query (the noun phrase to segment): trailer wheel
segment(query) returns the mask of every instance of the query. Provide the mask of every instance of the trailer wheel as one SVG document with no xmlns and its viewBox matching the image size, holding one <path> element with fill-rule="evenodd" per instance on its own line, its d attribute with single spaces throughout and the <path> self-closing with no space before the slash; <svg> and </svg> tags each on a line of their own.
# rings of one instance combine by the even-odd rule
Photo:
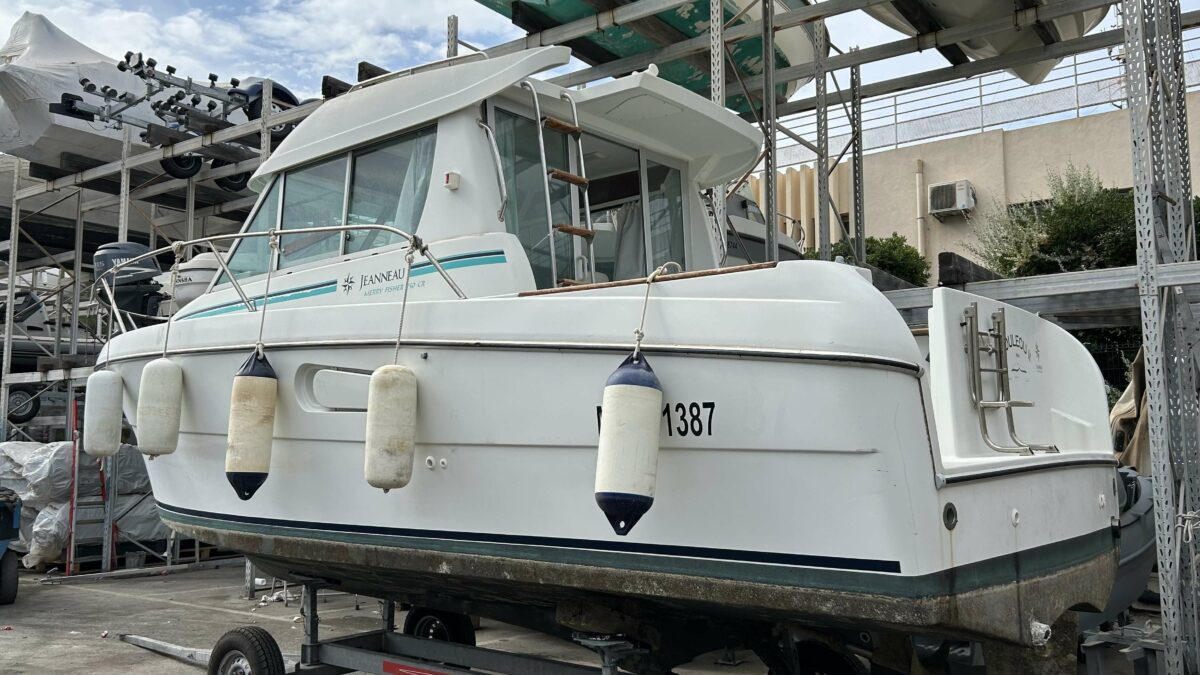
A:
<svg viewBox="0 0 1200 675">
<path fill-rule="evenodd" d="M 164 172 L 176 179 L 186 179 L 195 176 L 201 169 L 203 165 L 203 158 L 198 155 L 183 155 L 181 156 L 162 158 L 159 163 Z"/>
<path fill-rule="evenodd" d="M 228 631 L 219 639 L 211 653 L 208 665 L 208 675 L 285 675 L 285 667 L 280 649 L 274 638 L 264 629 L 254 626 L 244 626 Z"/>
<path fill-rule="evenodd" d="M 240 192 L 246 189 L 251 176 L 250 172 L 239 173 L 214 179 L 214 183 L 219 187 L 230 192 Z M 211 163 L 213 170 L 231 163 L 224 160 L 215 159 Z"/>
<path fill-rule="evenodd" d="M 41 402 L 40 397 L 36 396 L 36 389 L 22 385 L 11 385 L 8 394 L 8 418 L 11 423 L 22 424 L 33 419 L 40 412 Z"/>
<path fill-rule="evenodd" d="M 456 613 L 439 611 L 420 607 L 413 607 L 406 615 L 402 628 L 403 633 L 410 636 L 443 641 L 472 646 L 476 645 L 475 629 L 470 616 Z"/>
<path fill-rule="evenodd" d="M 18 557 L 15 552 L 9 549 L 0 558 L 0 605 L 12 604 L 15 600 L 18 589 Z"/>
</svg>

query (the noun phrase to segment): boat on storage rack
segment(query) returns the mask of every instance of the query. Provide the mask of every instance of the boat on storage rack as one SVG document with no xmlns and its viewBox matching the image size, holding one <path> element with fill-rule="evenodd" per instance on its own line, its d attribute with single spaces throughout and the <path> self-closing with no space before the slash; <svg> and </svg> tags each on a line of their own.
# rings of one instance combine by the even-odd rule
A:
<svg viewBox="0 0 1200 675">
<path fill-rule="evenodd" d="M 795 261 L 719 269 L 726 233 L 707 218 L 699 189 L 737 178 L 755 164 L 762 137 L 735 114 L 646 71 L 574 92 L 531 78 L 568 62 L 567 48 L 547 47 L 496 58 L 464 57 L 362 83 L 305 119 L 250 180 L 262 197 L 209 290 L 162 324 L 114 336 L 98 361 L 98 384 L 122 390 L 125 414 L 140 435 L 152 406 L 178 405 L 178 442 L 147 465 L 163 518 L 179 532 L 244 552 L 267 572 L 450 611 L 490 616 L 552 632 L 620 632 L 653 647 L 648 658 L 660 670 L 724 645 L 730 635 L 759 646 L 771 643 L 771 626 L 856 627 L 853 635 L 941 634 L 1035 646 L 1068 610 L 1104 607 L 1114 573 L 1115 475 L 1101 375 L 1083 347 L 1063 330 L 1025 311 L 949 289 L 935 289 L 926 360 L 900 314 L 853 267 L 829 262 Z M 87 451 L 103 454 L 110 442 L 98 410 Z M 144 378 L 162 395 L 143 400 Z M 164 356 L 182 375 L 159 371 Z"/>
<path fill-rule="evenodd" d="M 63 31 L 42 15 L 25 11 L 10 29 L 8 40 L 0 46 L 0 151 L 48 167 L 72 168 L 81 160 L 107 162 L 121 157 L 123 132 L 119 124 L 83 114 L 72 114 L 64 104 L 73 99 L 96 105 L 115 103 L 117 94 L 129 93 L 135 100 L 122 99 L 122 118 L 137 128 L 131 139 L 136 151 L 144 146 L 141 130 L 149 123 L 168 125 L 157 113 L 157 106 L 183 101 L 183 90 L 177 86 L 161 88 L 162 82 L 140 77 L 125 63 L 97 52 Z M 248 105 L 232 108 L 220 123 L 240 123 L 259 116 L 262 79 L 249 77 L 242 82 L 218 85 L 214 78 L 205 89 L 229 95 L 237 92 Z M 293 105 L 299 102 L 284 85 L 274 84 L 275 99 Z M 219 185 L 235 193 L 243 188 L 232 180 Z M 201 102 L 216 102 L 209 96 L 198 96 L 192 100 L 199 111 Z M 150 81 L 160 89 L 142 101 Z M 110 98 L 95 93 L 110 87 L 115 91 Z M 176 69 L 164 64 L 164 72 L 173 75 Z M 215 107 L 206 108 L 211 117 Z M 140 53 L 133 60 L 142 61 Z"/>
<path fill-rule="evenodd" d="M 908 1 L 876 4 L 863 10 L 889 27 L 908 35 L 914 36 L 940 30 L 975 24 L 991 19 L 1009 18 L 1014 10 L 1051 4 L 1043 0 L 1013 2 L 990 0 L 956 0 L 952 2 L 933 0 L 906 0 Z M 1029 29 L 997 32 L 960 43 L 956 49 L 961 49 L 959 55 L 978 60 L 1030 50 L 1081 37 L 1100 25 L 1109 11 L 1108 5 L 1041 22 Z M 1009 71 L 1028 84 L 1040 84 L 1061 59 L 1050 59 L 1011 67 Z"/>
<path fill-rule="evenodd" d="M 638 21 L 614 25 L 575 40 L 571 43 L 576 55 L 585 62 L 597 65 L 654 52 L 673 42 L 707 36 L 710 17 L 710 3 L 704 0 L 692 0 Z M 511 20 L 517 27 L 530 32 L 589 18 L 597 15 L 597 5 L 587 0 L 548 0 L 537 3 L 514 3 L 507 0 L 476 0 L 481 4 Z M 671 59 L 659 64 L 661 77 L 702 95 L 707 95 L 710 85 L 710 66 L 706 54 L 697 54 L 690 57 Z M 783 68 L 813 61 L 814 49 L 806 26 L 794 26 L 776 32 L 774 37 L 776 68 Z M 727 60 L 745 75 L 757 75 L 763 72 L 762 39 L 755 37 L 727 44 Z M 762 0 L 723 0 L 727 25 L 733 26 L 762 19 Z M 726 106 L 741 112 L 749 112 L 750 106 L 731 75 L 728 75 Z M 779 84 L 777 88 L 780 100 L 788 99 L 812 78 L 803 78 Z M 810 0 L 773 0 L 775 12 L 779 14 L 810 5 Z"/>
</svg>

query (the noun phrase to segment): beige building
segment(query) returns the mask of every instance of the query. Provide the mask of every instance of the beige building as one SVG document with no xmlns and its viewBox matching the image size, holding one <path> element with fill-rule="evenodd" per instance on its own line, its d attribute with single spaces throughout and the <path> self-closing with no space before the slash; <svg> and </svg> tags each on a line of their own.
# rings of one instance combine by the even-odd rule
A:
<svg viewBox="0 0 1200 675">
<path fill-rule="evenodd" d="M 1048 197 L 1046 178 L 1048 170 L 1060 170 L 1070 163 L 1093 170 L 1108 187 L 1132 188 L 1129 117 L 1124 109 L 1010 130 L 994 130 L 873 152 L 864 156 L 864 195 L 867 236 L 888 236 L 894 231 L 904 236 L 930 259 L 935 284 L 937 253 L 949 250 L 971 257 L 964 244 L 973 239 L 972 217 L 950 217 L 943 222 L 928 216 L 925 190 L 918 191 L 918 170 L 924 186 L 967 179 L 974 186 L 977 202 L 975 220 L 992 208 Z M 792 166 L 778 173 L 777 204 L 779 212 L 792 220 L 780 219 L 780 228 L 798 239 L 801 232 L 806 248 L 815 246 L 815 183 L 811 166 Z M 841 163 L 830 177 L 830 193 L 844 222 L 852 222 L 851 174 L 848 162 Z M 1200 157 L 1200 92 L 1188 95 L 1190 149 L 1193 166 Z M 831 238 L 835 243 L 844 236 L 831 212 Z M 760 178 L 753 177 L 750 184 L 756 196 L 761 197 Z"/>
</svg>

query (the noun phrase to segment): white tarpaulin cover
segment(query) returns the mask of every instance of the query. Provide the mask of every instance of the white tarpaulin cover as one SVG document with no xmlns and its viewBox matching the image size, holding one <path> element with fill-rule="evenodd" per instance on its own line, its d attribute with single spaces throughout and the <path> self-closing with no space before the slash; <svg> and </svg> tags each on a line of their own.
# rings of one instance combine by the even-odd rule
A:
<svg viewBox="0 0 1200 675">
<path fill-rule="evenodd" d="M 117 70 L 115 60 L 91 49 L 63 32 L 42 15 L 25 12 L 12 27 L 8 40 L 0 49 L 0 151 L 40 163 L 58 166 L 60 153 L 67 152 L 104 159 L 114 158 L 120 153 L 121 132 L 107 128 L 102 124 L 49 113 L 48 104 L 59 103 L 63 93 L 82 95 L 80 78 L 88 78 L 99 86 L 108 85 L 122 91 L 143 92 L 145 84 L 137 76 Z M 137 116 L 150 120 L 155 119 L 148 105 L 137 106 Z M 100 98 L 86 97 L 97 104 Z"/>
<path fill-rule="evenodd" d="M 49 443 L 23 442 L 0 442 L 0 485 L 14 490 L 23 502 L 19 540 L 11 545 L 14 550 L 25 553 L 24 564 L 29 567 L 57 559 L 67 543 L 70 508 L 73 445 L 70 441 Z M 123 444 L 117 456 L 118 499 L 115 513 L 118 531 L 138 541 L 162 540 L 170 533 L 159 517 L 142 456 L 136 446 Z M 77 521 L 102 520 L 104 508 L 95 503 L 102 493 L 100 461 L 80 452 L 78 472 L 78 497 L 92 502 L 77 507 Z M 76 533 L 76 543 L 97 543 L 102 539 L 102 523 L 82 523 Z"/>
</svg>

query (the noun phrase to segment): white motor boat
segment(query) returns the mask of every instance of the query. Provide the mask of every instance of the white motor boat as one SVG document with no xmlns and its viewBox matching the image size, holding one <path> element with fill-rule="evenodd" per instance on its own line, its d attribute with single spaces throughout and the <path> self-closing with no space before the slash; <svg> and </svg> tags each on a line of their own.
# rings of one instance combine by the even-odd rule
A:
<svg viewBox="0 0 1200 675">
<path fill-rule="evenodd" d="M 245 553 L 268 574 L 569 634 L 572 629 L 625 634 L 652 647 L 644 672 L 661 672 L 731 639 L 767 646 L 774 625 L 851 629 L 851 635 L 941 634 L 1031 646 L 1068 612 L 1105 606 L 1115 571 L 1116 478 L 1102 380 L 1093 359 L 1071 335 L 1030 313 L 950 289 L 935 289 L 927 338 L 929 359 L 890 302 L 849 265 L 796 260 L 716 270 L 726 234 L 707 217 L 699 189 L 739 177 L 756 162 L 762 136 L 739 116 L 646 72 L 570 92 L 531 77 L 568 62 L 568 48 L 546 47 L 492 59 L 473 56 L 372 80 L 321 106 L 282 143 L 250 181 L 262 196 L 213 286 L 164 324 L 132 330 L 110 340 L 97 365 L 140 439 L 167 437 L 147 467 L 164 521 L 182 533 Z M 418 383 L 394 410 L 372 382 L 385 365 Z M 649 362 L 662 390 L 633 402 L 628 368 L 612 373 L 628 356 L 644 383 Z M 412 414 L 392 454 L 376 455 L 380 421 Z M 614 239 L 602 252 L 588 249 L 604 230 Z M 107 401 L 97 378 L 87 404 Z M 85 424 L 101 424 L 103 411 L 88 409 Z M 375 480 L 385 459 L 395 475 Z"/>
<path fill-rule="evenodd" d="M 1028 0 L 1017 3 L 991 0 L 957 0 L 950 2 L 935 0 L 914 0 L 910 2 L 877 4 L 865 9 L 867 13 L 886 25 L 905 34 L 913 36 L 944 28 L 950 28 L 1010 16 L 1015 8 L 1032 7 L 1047 4 L 1044 0 Z M 1039 47 L 1057 42 L 1081 37 L 1097 27 L 1107 14 L 1110 7 L 1106 6 L 1051 20 L 1027 30 L 996 33 L 964 42 L 958 47 L 972 59 L 983 59 Z M 1008 70 L 1028 84 L 1040 84 L 1060 60 L 1052 59 L 1013 67 Z"/>
<path fill-rule="evenodd" d="M 154 277 L 154 281 L 161 285 L 163 294 L 170 299 L 159 304 L 160 315 L 165 316 L 177 311 L 198 298 L 211 286 L 214 279 L 221 269 L 217 254 L 212 252 L 198 253 L 189 260 L 181 262 L 175 270 L 169 270 Z"/>
<path fill-rule="evenodd" d="M 729 223 L 725 258 L 721 266 L 726 268 L 766 261 L 766 221 L 761 209 L 754 200 L 747 185 L 742 187 L 726 199 L 726 212 Z M 802 243 L 782 232 L 777 232 L 778 261 L 802 260 Z"/>
</svg>

